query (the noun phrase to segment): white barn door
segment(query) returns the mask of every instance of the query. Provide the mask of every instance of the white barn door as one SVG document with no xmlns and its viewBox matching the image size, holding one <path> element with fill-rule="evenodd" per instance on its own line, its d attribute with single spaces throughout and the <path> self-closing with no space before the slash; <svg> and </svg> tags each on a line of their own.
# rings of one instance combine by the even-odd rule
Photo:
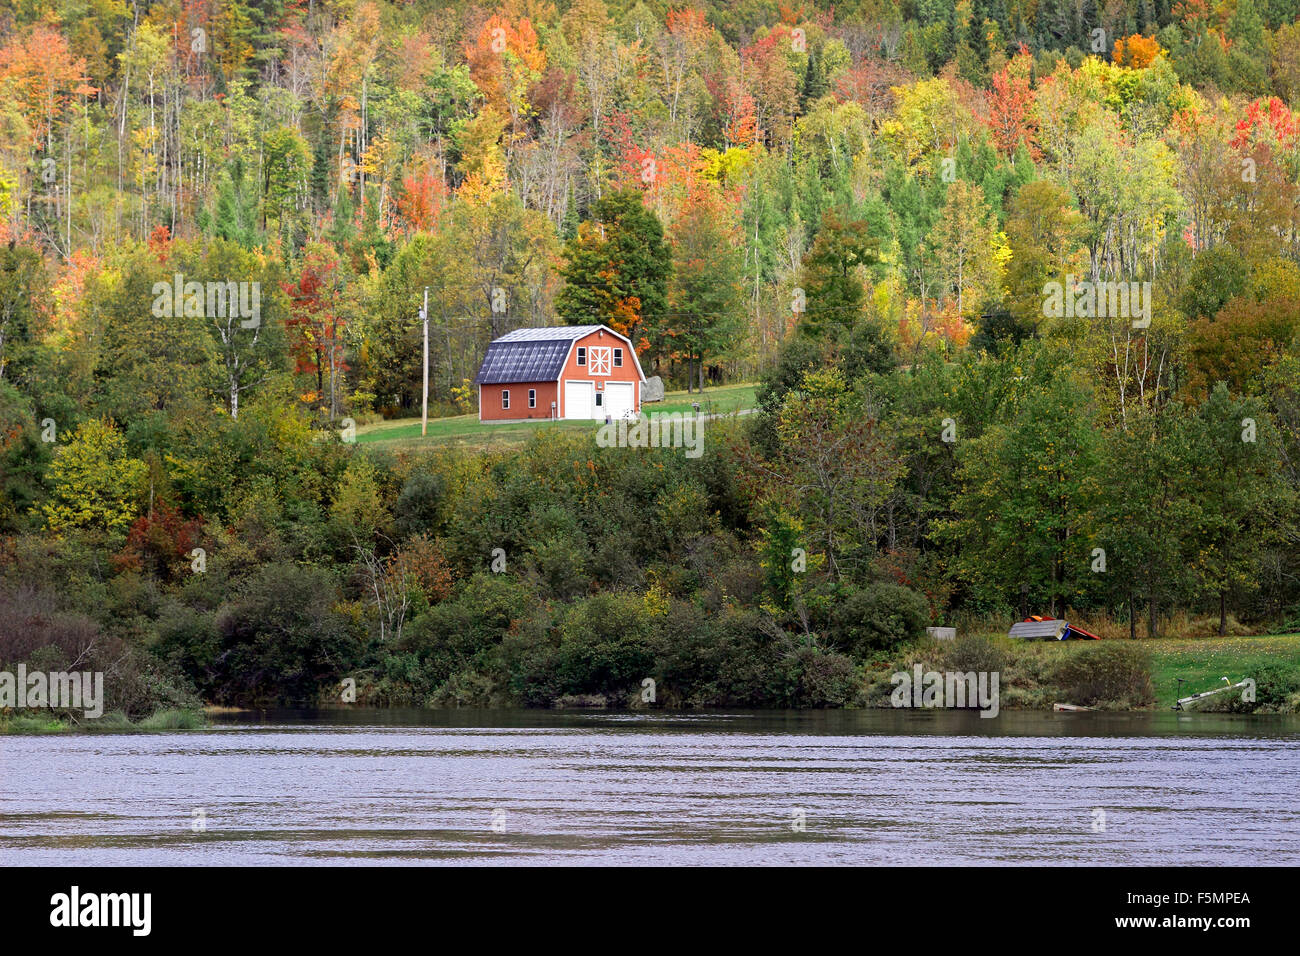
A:
<svg viewBox="0 0 1300 956">
<path fill-rule="evenodd" d="M 594 382 L 584 382 L 564 381 L 564 419 L 592 419 L 596 417 Z"/>
<path fill-rule="evenodd" d="M 633 417 L 635 408 L 633 391 L 634 383 L 628 382 L 605 382 L 605 412 L 613 422 L 623 418 Z"/>
</svg>

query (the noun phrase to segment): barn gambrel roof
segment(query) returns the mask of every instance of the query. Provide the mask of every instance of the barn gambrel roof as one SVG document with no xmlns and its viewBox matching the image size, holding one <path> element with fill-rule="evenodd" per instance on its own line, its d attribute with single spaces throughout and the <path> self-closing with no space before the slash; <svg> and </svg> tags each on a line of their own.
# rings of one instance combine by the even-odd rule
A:
<svg viewBox="0 0 1300 956">
<path fill-rule="evenodd" d="M 474 381 L 474 385 L 484 385 L 557 380 L 564 367 L 569 353 L 575 341 L 603 329 L 623 341 L 627 339 L 605 326 L 599 325 L 563 326 L 517 329 L 495 340 L 489 345 L 481 367 Z M 629 347 L 639 378 L 643 378 L 635 351 Z"/>
<path fill-rule="evenodd" d="M 556 380 L 563 368 L 571 346 L 571 339 L 557 339 L 548 341 L 493 342 L 489 346 L 482 365 L 475 380 L 475 385 Z"/>
</svg>

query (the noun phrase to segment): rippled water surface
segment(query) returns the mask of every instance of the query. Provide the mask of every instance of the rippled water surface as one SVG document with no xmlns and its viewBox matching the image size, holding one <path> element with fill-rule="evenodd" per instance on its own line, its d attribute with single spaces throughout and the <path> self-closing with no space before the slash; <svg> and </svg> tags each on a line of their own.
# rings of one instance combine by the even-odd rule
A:
<svg viewBox="0 0 1300 956">
<path fill-rule="evenodd" d="M 242 715 L 200 732 L 0 738 L 0 863 L 44 865 L 387 863 L 852 864 L 1300 864 L 1300 722 L 1293 718 L 1237 718 L 1209 715 L 1003 714 L 992 721 L 963 713 L 877 711 L 681 715 L 553 712 L 348 711 L 342 713 Z"/>
</svg>

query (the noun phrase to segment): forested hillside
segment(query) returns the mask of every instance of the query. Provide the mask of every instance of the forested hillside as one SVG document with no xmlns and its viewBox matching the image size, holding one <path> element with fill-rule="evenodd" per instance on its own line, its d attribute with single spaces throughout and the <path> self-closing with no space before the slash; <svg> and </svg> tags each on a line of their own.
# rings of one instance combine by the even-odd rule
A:
<svg viewBox="0 0 1300 956">
<path fill-rule="evenodd" d="M 936 0 L 824 3 L 505 0 L 501 3 L 276 0 L 13 0 L 0 6 L 0 660 L 108 669 L 110 704 L 138 714 L 160 704 L 334 701 L 350 676 L 363 703 L 545 705 L 581 694 L 633 701 L 648 676 L 675 705 L 835 706 L 859 701 L 865 664 L 936 624 L 1005 623 L 1023 613 L 1073 613 L 1116 636 L 1300 627 L 1300 351 L 1300 0 Z M 520 326 L 604 323 L 631 337 L 644 368 L 678 389 L 759 380 L 757 415 L 706 422 L 704 451 L 597 447 L 596 432 L 548 432 L 512 453 L 356 444 L 356 427 L 421 411 L 421 305 L 428 290 L 433 415 L 475 412 L 474 377 L 489 341 Z"/>
</svg>

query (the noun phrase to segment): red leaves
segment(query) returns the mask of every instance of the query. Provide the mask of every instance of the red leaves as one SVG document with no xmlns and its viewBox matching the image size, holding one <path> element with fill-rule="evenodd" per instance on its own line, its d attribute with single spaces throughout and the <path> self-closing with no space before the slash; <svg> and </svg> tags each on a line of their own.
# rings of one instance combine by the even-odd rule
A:
<svg viewBox="0 0 1300 956">
<path fill-rule="evenodd" d="M 118 570 L 149 571 L 165 579 L 171 579 L 181 571 L 192 550 L 199 543 L 201 522 L 196 519 L 186 521 L 177 509 L 161 501 L 149 515 L 142 515 L 131 526 L 125 546 L 112 560 Z"/>
<path fill-rule="evenodd" d="M 169 227 L 165 225 L 159 225 L 153 229 L 148 240 L 148 247 L 157 257 L 159 262 L 165 262 L 169 252 L 172 239 Z"/>
<path fill-rule="evenodd" d="M 1010 158 L 1022 143 L 1036 161 L 1040 155 L 1035 140 L 1037 130 L 1032 116 L 1033 98 L 1028 71 L 1030 59 L 1026 53 L 1018 56 L 992 78 L 992 90 L 987 94 L 988 112 L 985 122 L 990 131 L 990 135 L 999 151 Z"/>
<path fill-rule="evenodd" d="M 1230 145 L 1239 148 L 1257 140 L 1262 132 L 1273 142 L 1285 148 L 1295 145 L 1300 134 L 1300 119 L 1278 97 L 1270 97 L 1267 101 L 1255 100 L 1247 106 L 1246 116 L 1236 124 Z"/>
<path fill-rule="evenodd" d="M 449 190 L 443 178 L 426 169 L 404 178 L 402 182 L 402 192 L 397 201 L 399 215 L 415 231 L 427 232 L 436 228 L 447 201 Z"/>
<path fill-rule="evenodd" d="M 323 387 L 324 366 L 332 361 L 335 369 L 345 368 L 346 364 L 341 359 L 328 357 L 341 351 L 342 335 L 346 322 L 334 308 L 337 297 L 337 258 L 318 252 L 305 258 L 299 281 L 282 285 L 283 291 L 291 298 L 291 317 L 285 322 L 290 334 L 290 347 L 295 359 L 297 373 L 315 373 L 319 387 Z"/>
</svg>

